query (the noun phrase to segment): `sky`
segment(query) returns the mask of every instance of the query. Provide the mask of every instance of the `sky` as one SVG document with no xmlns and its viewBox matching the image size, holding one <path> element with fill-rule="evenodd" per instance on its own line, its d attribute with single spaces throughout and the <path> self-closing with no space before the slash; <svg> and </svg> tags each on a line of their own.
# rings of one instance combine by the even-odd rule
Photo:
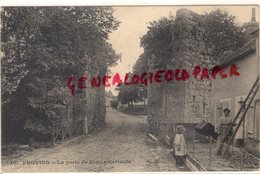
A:
<svg viewBox="0 0 260 174">
<path fill-rule="evenodd" d="M 119 28 L 115 31 L 112 32 L 109 36 L 109 41 L 117 53 L 121 53 L 122 56 L 120 61 L 117 62 L 118 64 L 110 69 L 112 73 L 112 75 L 118 72 L 123 78 L 126 72 L 132 71 L 132 68 L 139 56 L 143 51 L 143 49 L 140 45 L 140 38 L 148 31 L 147 27 L 150 21 L 158 20 L 162 17 L 168 17 L 171 12 L 175 17 L 177 9 L 185 8 L 189 9 L 199 14 L 204 14 L 205 12 L 209 12 L 215 9 L 220 9 L 225 10 L 231 15 L 235 16 L 235 22 L 242 24 L 251 20 L 253 6 L 127 6 L 123 6 L 119 7 L 113 7 L 115 11 L 113 16 L 121 22 Z M 259 8 L 255 6 L 256 10 L 256 21 L 259 22 Z M 114 87 L 110 87 L 110 88 L 106 90 L 111 90 L 115 95 Z"/>
</svg>

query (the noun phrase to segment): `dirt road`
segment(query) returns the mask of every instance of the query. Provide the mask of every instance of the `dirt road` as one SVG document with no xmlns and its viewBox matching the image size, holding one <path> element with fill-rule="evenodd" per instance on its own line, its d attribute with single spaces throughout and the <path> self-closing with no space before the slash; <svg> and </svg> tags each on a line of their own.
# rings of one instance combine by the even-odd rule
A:
<svg viewBox="0 0 260 174">
<path fill-rule="evenodd" d="M 175 162 L 169 153 L 166 148 L 146 136 L 145 131 L 146 116 L 130 116 L 117 111 L 108 109 L 106 118 L 107 124 L 106 128 L 96 132 L 92 135 L 83 136 L 68 140 L 52 148 L 45 148 L 37 149 L 32 152 L 28 152 L 23 156 L 12 160 L 12 165 L 10 160 L 3 159 L 2 171 L 11 172 L 91 172 L 137 172 L 160 171 L 174 171 L 178 170 L 175 165 Z"/>
</svg>

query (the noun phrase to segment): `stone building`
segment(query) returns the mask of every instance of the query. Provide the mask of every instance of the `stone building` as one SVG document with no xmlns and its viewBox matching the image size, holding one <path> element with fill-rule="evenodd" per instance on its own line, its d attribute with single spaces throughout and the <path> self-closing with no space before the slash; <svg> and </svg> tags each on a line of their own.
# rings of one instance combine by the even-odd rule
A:
<svg viewBox="0 0 260 174">
<path fill-rule="evenodd" d="M 172 35 L 172 44 L 173 50 L 171 62 L 167 63 L 166 69 L 187 69 L 191 75 L 194 67 L 197 65 L 209 68 L 217 63 L 220 67 L 224 67 L 228 70 L 233 63 L 237 65 L 240 76 L 223 79 L 218 78 L 210 81 L 206 80 L 203 81 L 191 78 L 185 81 L 173 81 L 170 83 L 153 84 L 148 87 L 148 108 L 151 116 L 149 122 L 155 125 L 156 131 L 152 133 L 159 135 L 174 135 L 174 127 L 178 124 L 183 124 L 187 130 L 187 139 L 193 136 L 192 132 L 195 125 L 203 120 L 210 122 L 217 127 L 219 120 L 223 113 L 223 109 L 228 106 L 231 110 L 231 116 L 234 118 L 257 78 L 260 76 L 259 39 L 259 25 L 256 21 L 255 16 L 255 10 L 252 11 L 252 21 L 245 24 L 246 32 L 246 38 L 247 42 L 243 47 L 239 48 L 231 54 L 223 55 L 219 62 L 213 62 L 208 59 L 213 56 L 211 46 L 206 44 L 203 36 L 205 32 L 202 27 L 203 17 L 187 9 L 182 9 L 177 11 L 174 25 L 179 27 L 179 30 L 173 30 Z M 260 128 L 259 124 L 260 116 L 260 95 L 259 89 L 246 115 L 245 121 L 235 136 L 234 144 L 237 140 L 243 138 L 245 143 L 245 147 L 250 151 L 259 156 L 260 148 Z M 162 68 L 155 63 L 156 58 L 153 54 L 149 59 L 149 71 L 153 72 Z M 170 129 L 168 125 L 173 125 Z"/>
<path fill-rule="evenodd" d="M 246 35 L 247 43 L 243 47 L 238 49 L 232 56 L 224 57 L 224 61 L 220 61 L 219 65 L 224 67 L 229 68 L 231 64 L 235 64 L 238 68 L 240 75 L 235 78 L 221 79 L 217 79 L 213 81 L 212 86 L 213 86 L 212 93 L 212 116 L 211 121 L 214 125 L 218 126 L 219 119 L 223 113 L 223 107 L 229 107 L 231 111 L 231 115 L 234 119 L 242 104 L 256 80 L 260 75 L 260 68 L 259 45 L 259 23 L 256 22 L 254 8 L 251 22 L 245 24 L 246 30 Z M 246 114 L 245 121 L 241 126 L 235 136 L 234 144 L 235 146 L 236 139 L 244 139 L 245 143 L 245 147 L 250 151 L 259 156 L 260 148 L 260 124 L 259 126 L 260 118 L 260 93 L 258 88 L 258 92 L 255 97 L 249 109 Z"/>
<path fill-rule="evenodd" d="M 151 84 L 153 85 L 148 86 L 148 107 L 150 115 L 152 115 L 152 121 L 156 124 L 172 123 L 175 127 L 178 124 L 183 124 L 188 130 L 192 130 L 195 125 L 203 120 L 207 121 L 210 119 L 211 103 L 211 85 L 208 80 L 199 80 L 191 78 L 185 81 L 171 81 L 171 83 Z M 210 58 L 212 53 L 205 41 L 203 36 L 205 32 L 202 26 L 203 17 L 187 9 L 181 9 L 177 11 L 174 24 L 179 29 L 172 31 L 172 57 L 171 62 L 167 63 L 166 69 L 185 69 L 192 75 L 193 68 L 197 65 L 207 67 L 211 65 Z M 155 72 L 158 68 L 154 61 L 154 56 L 149 57 L 149 71 Z M 167 127 L 165 131 L 171 131 Z"/>
</svg>

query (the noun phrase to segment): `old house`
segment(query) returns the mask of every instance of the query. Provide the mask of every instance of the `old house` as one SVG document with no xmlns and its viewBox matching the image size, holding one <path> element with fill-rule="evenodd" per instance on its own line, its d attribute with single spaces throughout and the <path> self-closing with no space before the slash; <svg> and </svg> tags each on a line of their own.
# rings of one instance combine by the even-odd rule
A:
<svg viewBox="0 0 260 174">
<path fill-rule="evenodd" d="M 252 14 L 252 18 L 251 22 L 245 24 L 246 31 L 246 35 L 247 43 L 241 48 L 240 48 L 233 54 L 223 58 L 224 61 L 220 61 L 218 65 L 229 68 L 231 64 L 235 64 L 238 68 L 240 75 L 234 78 L 222 79 L 218 78 L 218 79 L 212 82 L 212 115 L 211 122 L 217 127 L 220 118 L 223 113 L 223 109 L 226 107 L 230 108 L 232 117 L 234 119 L 250 91 L 253 85 L 259 77 L 260 73 L 259 41 L 259 25 L 256 21 L 255 16 L 255 11 L 253 8 Z M 237 139 L 244 139 L 245 147 L 248 150 L 254 153 L 259 155 L 260 149 L 260 124 L 259 126 L 260 118 L 260 94 L 259 89 L 255 89 L 258 90 L 246 114 L 245 120 L 239 128 L 235 136 L 234 140 L 233 145 L 235 145 Z"/>
</svg>

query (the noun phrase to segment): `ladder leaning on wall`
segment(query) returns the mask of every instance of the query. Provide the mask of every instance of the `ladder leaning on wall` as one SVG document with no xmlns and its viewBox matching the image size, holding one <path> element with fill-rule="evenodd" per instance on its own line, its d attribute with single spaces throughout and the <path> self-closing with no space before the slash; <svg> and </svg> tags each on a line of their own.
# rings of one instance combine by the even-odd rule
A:
<svg viewBox="0 0 260 174">
<path fill-rule="evenodd" d="M 259 88 L 259 75 L 256 80 L 246 98 L 239 110 L 235 117 L 235 118 L 229 128 L 226 135 L 225 136 L 222 142 L 223 143 L 227 142 L 227 146 L 223 149 L 222 156 L 223 157 L 228 150 L 228 149 L 234 138 L 238 130 L 242 123 L 245 119 L 246 114 L 255 96 L 256 95 Z M 229 132 L 233 129 L 233 125 L 235 125 L 235 129 L 230 138 L 228 138 Z M 237 120 L 239 122 L 236 124 Z"/>
</svg>

